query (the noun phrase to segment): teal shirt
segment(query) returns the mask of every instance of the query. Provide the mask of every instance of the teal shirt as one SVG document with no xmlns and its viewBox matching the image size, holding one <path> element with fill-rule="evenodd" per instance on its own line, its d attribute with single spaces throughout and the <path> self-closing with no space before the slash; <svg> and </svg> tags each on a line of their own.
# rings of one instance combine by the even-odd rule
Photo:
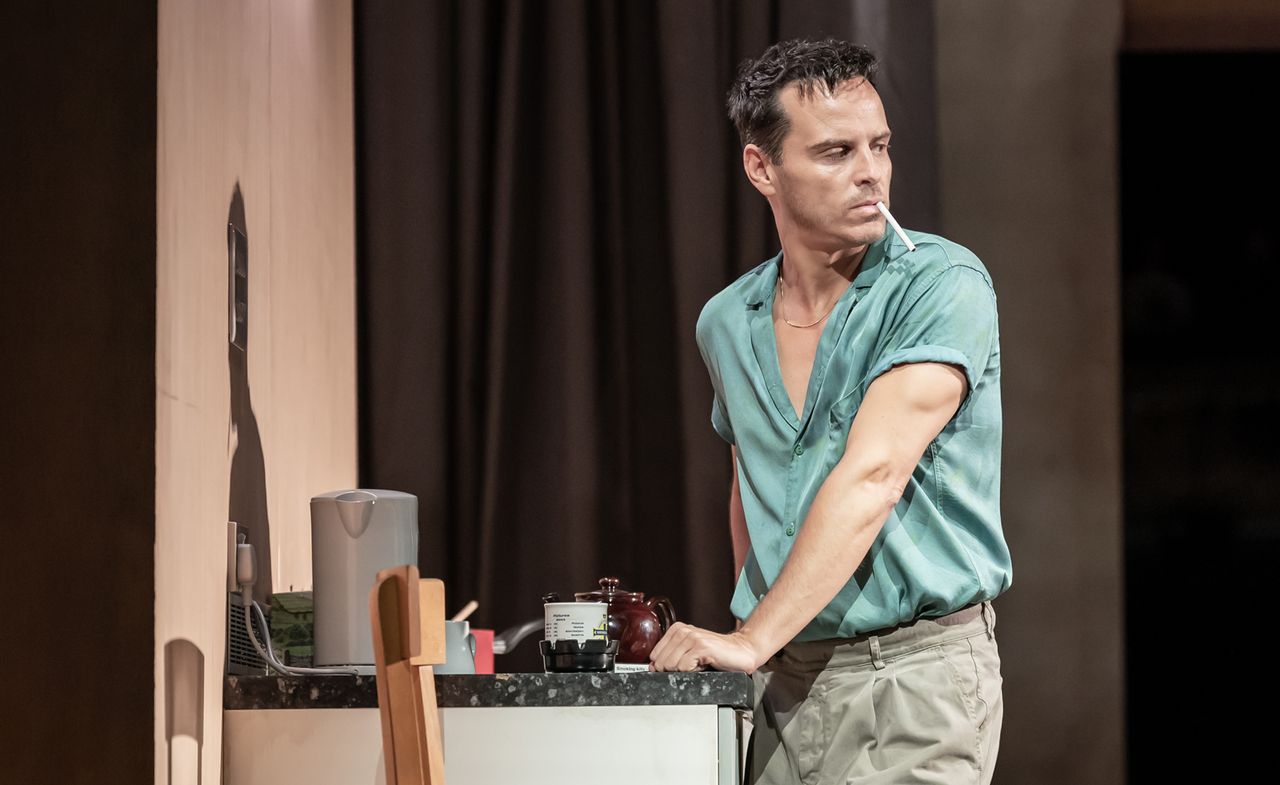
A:
<svg viewBox="0 0 1280 785">
<path fill-rule="evenodd" d="M 871 382 L 895 365 L 920 362 L 946 363 L 962 368 L 969 382 L 961 407 L 927 449 L 861 565 L 829 605 L 795 637 L 800 641 L 852 636 L 925 616 L 941 616 L 975 602 L 996 598 L 1012 584 L 1011 558 L 1001 528 L 999 505 L 1001 433 L 1000 364 L 996 299 L 988 272 L 972 252 L 939 236 L 907 231 L 917 248 L 911 252 L 889 227 L 883 237 L 868 248 L 856 277 L 832 310 L 820 338 L 801 418 L 797 418 L 781 377 L 771 313 L 782 254 L 738 279 L 706 303 L 697 325 L 697 341 L 713 385 L 712 425 L 719 435 L 737 448 L 739 484 L 751 546 L 731 602 L 733 615 L 745 620 L 778 576 L 818 490 L 844 453 L 850 425 Z"/>
</svg>

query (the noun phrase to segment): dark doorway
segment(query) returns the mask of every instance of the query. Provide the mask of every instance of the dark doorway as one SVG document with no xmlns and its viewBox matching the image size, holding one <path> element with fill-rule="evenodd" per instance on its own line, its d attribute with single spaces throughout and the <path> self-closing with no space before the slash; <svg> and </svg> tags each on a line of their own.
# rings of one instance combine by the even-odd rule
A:
<svg viewBox="0 0 1280 785">
<path fill-rule="evenodd" d="M 1142 52 L 1121 55 L 1120 76 L 1123 327 L 1128 782 L 1132 785 L 1151 782 L 1228 781 L 1268 760 L 1275 726 L 1271 626 L 1279 591 L 1280 517 L 1275 497 L 1280 481 L 1280 461 L 1276 449 L 1280 411 L 1280 356 L 1275 335 L 1280 293 L 1280 234 L 1277 216 L 1280 163 L 1274 124 L 1266 120 L 1280 66 L 1280 52 Z"/>
</svg>

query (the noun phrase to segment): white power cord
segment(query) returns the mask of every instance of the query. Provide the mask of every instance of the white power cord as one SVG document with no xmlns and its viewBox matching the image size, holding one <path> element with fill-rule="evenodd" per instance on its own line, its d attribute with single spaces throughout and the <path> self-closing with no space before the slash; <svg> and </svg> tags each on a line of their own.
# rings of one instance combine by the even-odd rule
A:
<svg viewBox="0 0 1280 785">
<path fill-rule="evenodd" d="M 356 668 L 321 668 L 288 666 L 278 660 L 272 647 L 268 625 L 262 608 L 252 597 L 252 587 L 256 580 L 256 566 L 253 545 L 246 543 L 238 543 L 236 547 L 236 579 L 245 613 L 245 626 L 249 637 L 258 654 L 274 669 L 282 674 L 295 676 L 312 675 L 360 675 Z M 255 631 L 253 621 L 255 614 L 264 633 L 265 647 L 260 643 Z"/>
</svg>

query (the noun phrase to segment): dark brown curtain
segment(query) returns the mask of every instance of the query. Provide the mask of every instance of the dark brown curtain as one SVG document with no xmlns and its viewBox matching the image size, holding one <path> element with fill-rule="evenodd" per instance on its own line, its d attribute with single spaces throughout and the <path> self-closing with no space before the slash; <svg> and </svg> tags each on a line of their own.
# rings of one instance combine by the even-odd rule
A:
<svg viewBox="0 0 1280 785">
<path fill-rule="evenodd" d="M 445 579 L 451 608 L 479 599 L 474 624 L 500 629 L 541 615 L 541 594 L 587 590 L 603 575 L 619 575 L 627 588 L 670 596 L 683 620 L 726 629 L 733 576 L 727 522 L 730 452 L 709 428 L 710 388 L 692 336 L 702 305 L 734 277 L 776 253 L 779 244 L 766 202 L 745 183 L 736 136 L 723 111 L 723 98 L 737 64 L 779 38 L 834 36 L 869 44 L 884 60 L 880 87 L 895 134 L 894 212 L 909 226 L 936 228 L 932 11 L 930 2 L 591 2 L 362 3 L 357 6 L 357 52 L 361 484 L 418 494 L 423 574 Z M 536 645 L 529 641 L 497 663 L 500 670 L 539 670 Z"/>
</svg>

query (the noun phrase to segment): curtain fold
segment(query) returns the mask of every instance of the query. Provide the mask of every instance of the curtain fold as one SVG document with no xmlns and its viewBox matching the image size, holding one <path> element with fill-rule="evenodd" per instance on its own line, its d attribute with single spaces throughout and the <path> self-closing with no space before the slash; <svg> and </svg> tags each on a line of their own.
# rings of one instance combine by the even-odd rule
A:
<svg viewBox="0 0 1280 785">
<path fill-rule="evenodd" d="M 901 3 L 699 2 L 676 3 L 490 2 L 357 5 L 357 171 L 362 485 L 409 491 L 419 496 L 422 574 L 445 579 L 450 607 L 478 598 L 473 624 L 500 629 L 540 615 L 542 593 L 584 591 L 603 575 L 619 575 L 627 588 L 670 596 L 683 620 L 724 630 L 732 624 L 726 609 L 734 580 L 726 514 L 731 458 L 709 426 L 710 387 L 692 336 L 701 306 L 734 278 L 777 252 L 778 242 L 768 205 L 744 180 L 736 135 L 724 112 L 724 96 L 738 63 L 781 37 L 830 35 L 860 41 L 855 21 L 884 46 L 881 84 L 895 142 L 894 213 L 911 226 L 936 231 L 932 7 L 922 0 Z M 539 670 L 536 646 L 528 642 L 497 664 L 503 670 Z"/>
</svg>

